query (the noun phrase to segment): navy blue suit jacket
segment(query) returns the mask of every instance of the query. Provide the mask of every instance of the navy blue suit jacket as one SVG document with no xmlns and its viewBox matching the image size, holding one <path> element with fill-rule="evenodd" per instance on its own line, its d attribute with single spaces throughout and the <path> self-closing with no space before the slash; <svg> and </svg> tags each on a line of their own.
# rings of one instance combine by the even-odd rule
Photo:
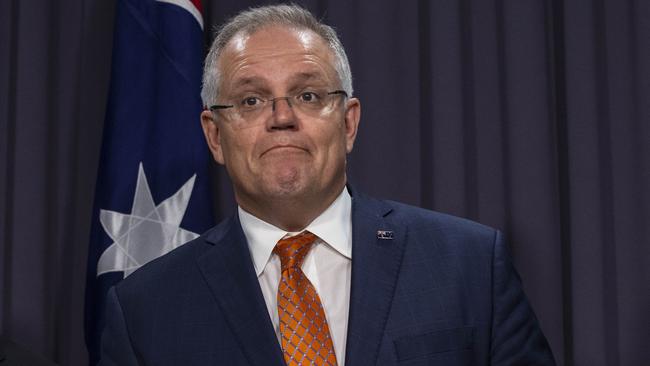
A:
<svg viewBox="0 0 650 366">
<path fill-rule="evenodd" d="M 375 365 L 554 365 L 553 358 L 513 267 L 501 234 L 496 230 L 462 219 L 389 201 L 381 201 L 353 194 L 353 234 L 351 294 L 345 365 L 350 366 Z M 284 365 L 283 356 L 267 311 L 240 223 L 236 214 L 191 242 L 141 268 L 111 290 L 108 297 L 108 324 L 102 339 L 102 365 L 239 365 L 262 366 Z M 393 235 L 379 235 L 377 231 L 390 231 Z"/>
</svg>

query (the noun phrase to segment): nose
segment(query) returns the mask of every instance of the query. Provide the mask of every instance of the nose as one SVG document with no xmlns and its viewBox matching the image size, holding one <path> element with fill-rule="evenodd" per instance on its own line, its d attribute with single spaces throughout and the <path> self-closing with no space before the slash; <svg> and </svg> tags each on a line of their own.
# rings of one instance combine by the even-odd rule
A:
<svg viewBox="0 0 650 366">
<path fill-rule="evenodd" d="M 289 97 L 280 97 L 272 99 L 272 113 L 270 129 L 295 129 L 297 126 L 296 116 L 295 115 Z"/>
</svg>

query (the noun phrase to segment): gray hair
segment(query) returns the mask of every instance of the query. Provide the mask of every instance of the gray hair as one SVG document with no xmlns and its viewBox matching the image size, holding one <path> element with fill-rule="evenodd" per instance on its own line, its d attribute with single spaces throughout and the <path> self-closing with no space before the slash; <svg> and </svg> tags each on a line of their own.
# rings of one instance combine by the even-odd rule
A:
<svg viewBox="0 0 650 366">
<path fill-rule="evenodd" d="M 337 72 L 343 90 L 351 97 L 353 92 L 351 71 L 346 53 L 334 29 L 327 25 L 320 22 L 307 10 L 295 4 L 287 5 L 283 4 L 251 8 L 238 14 L 222 26 L 218 30 L 205 61 L 201 97 L 204 105 L 208 106 L 217 100 L 220 78 L 220 71 L 218 67 L 218 60 L 221 53 L 230 40 L 238 34 L 249 35 L 261 28 L 271 25 L 283 25 L 294 28 L 311 30 L 322 38 L 329 46 L 335 57 L 335 63 L 334 67 Z"/>
</svg>

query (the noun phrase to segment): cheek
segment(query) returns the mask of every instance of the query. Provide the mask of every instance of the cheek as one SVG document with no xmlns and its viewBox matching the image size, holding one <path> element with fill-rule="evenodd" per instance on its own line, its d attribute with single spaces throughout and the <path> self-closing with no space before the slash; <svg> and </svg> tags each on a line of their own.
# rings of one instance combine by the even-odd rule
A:
<svg viewBox="0 0 650 366">
<path fill-rule="evenodd" d="M 347 154 L 348 150 L 349 141 L 348 140 L 346 130 L 345 123 L 343 120 L 339 125 L 338 129 L 336 131 L 336 135 L 334 138 L 336 141 L 336 147 L 341 150 L 343 151 L 338 151 L 343 154 Z"/>
<path fill-rule="evenodd" d="M 344 161 L 348 150 L 347 146 L 348 144 L 344 128 L 340 127 L 334 129 L 330 129 L 327 133 L 323 133 L 324 138 L 321 142 L 320 146 L 323 146 L 326 150 L 325 156 L 327 160 L 332 162 L 337 161 L 343 159 Z"/>
<path fill-rule="evenodd" d="M 250 144 L 246 140 L 242 138 L 244 136 L 236 136 L 230 135 L 228 136 L 223 136 L 222 143 L 222 153 L 226 166 L 231 170 L 234 168 L 240 168 L 247 159 L 250 154 Z"/>
</svg>

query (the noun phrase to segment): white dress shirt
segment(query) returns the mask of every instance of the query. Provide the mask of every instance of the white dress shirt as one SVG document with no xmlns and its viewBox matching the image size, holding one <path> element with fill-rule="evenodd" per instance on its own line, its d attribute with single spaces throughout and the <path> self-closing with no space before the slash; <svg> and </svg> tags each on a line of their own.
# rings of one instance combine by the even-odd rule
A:
<svg viewBox="0 0 650 366">
<path fill-rule="evenodd" d="M 281 345 L 277 301 L 277 294 L 281 273 L 281 265 L 279 257 L 272 252 L 278 241 L 287 236 L 292 236 L 306 230 L 314 234 L 318 237 L 302 264 L 302 269 L 317 291 L 321 300 L 329 327 L 337 360 L 340 366 L 344 365 L 350 294 L 352 237 L 351 208 L 351 197 L 345 187 L 335 201 L 319 216 L 304 229 L 296 233 L 284 231 L 250 214 L 239 207 L 238 212 L 241 225 L 246 238 L 259 282 L 278 340 Z"/>
</svg>

